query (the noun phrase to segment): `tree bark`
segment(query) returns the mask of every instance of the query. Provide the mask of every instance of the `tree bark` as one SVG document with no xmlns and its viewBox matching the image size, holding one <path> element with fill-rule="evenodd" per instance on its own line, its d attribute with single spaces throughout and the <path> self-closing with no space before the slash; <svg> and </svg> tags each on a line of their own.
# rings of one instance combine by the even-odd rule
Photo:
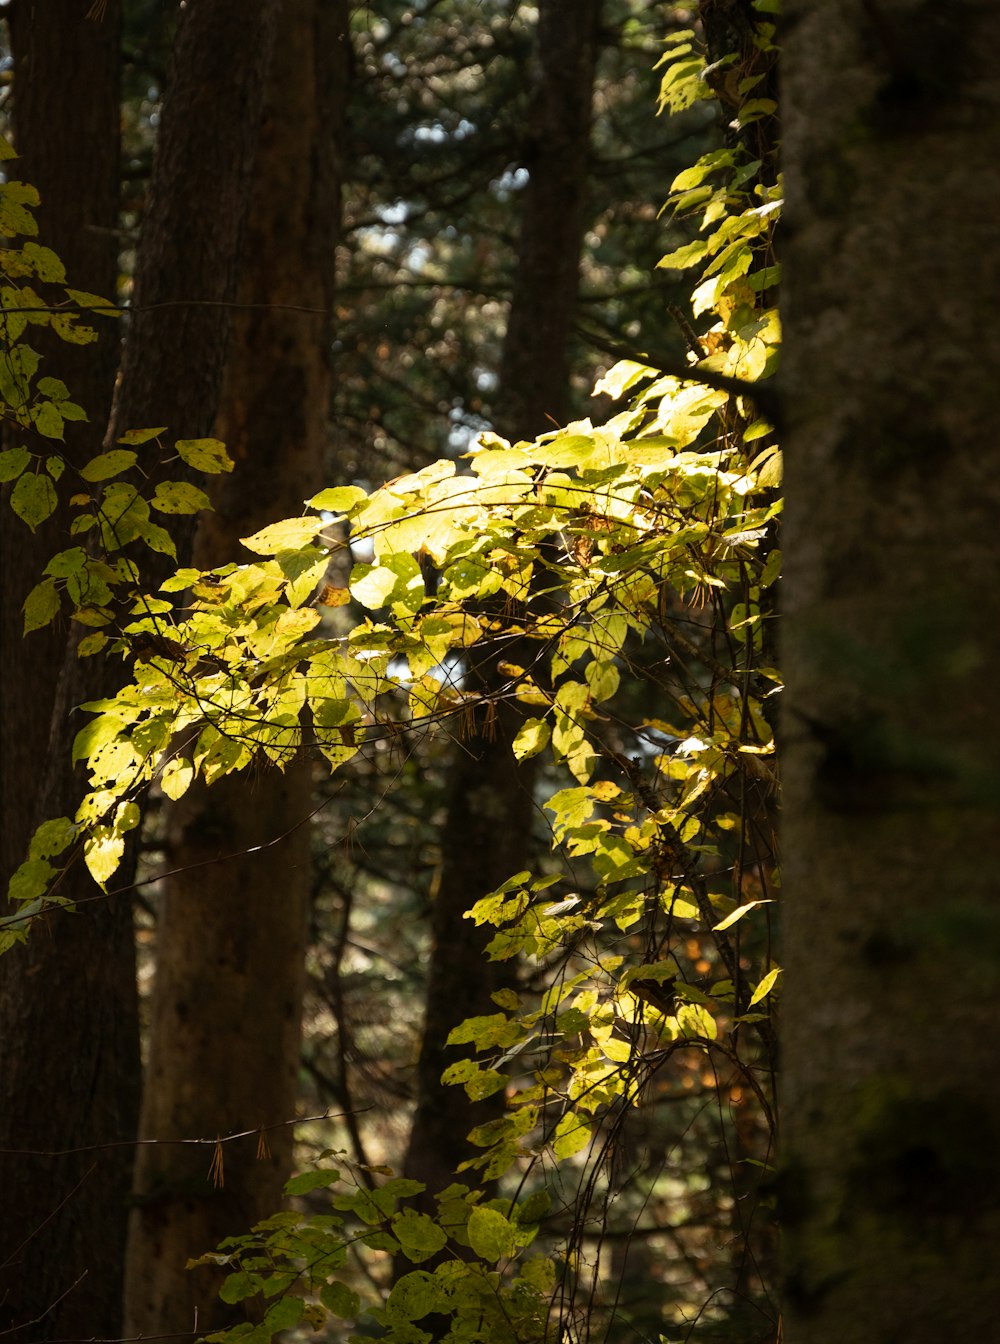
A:
<svg viewBox="0 0 1000 1344">
<path fill-rule="evenodd" d="M 119 1333 L 128 1190 L 138 1103 L 138 1035 L 130 910 L 101 900 L 77 917 L 55 916 L 0 960 L 0 1076 L 5 1101 L 0 1109 L 0 1178 L 4 1204 L 0 1235 L 0 1329 L 30 1328 L 31 1340 Z M 14 73 L 15 173 L 39 188 L 39 240 L 59 254 L 71 285 L 113 298 L 118 278 L 119 3 L 110 0 L 100 23 L 86 19 L 87 0 L 17 0 L 8 10 Z M 61 511 L 33 534 L 9 516 L 0 529 L 0 665 L 3 694 L 1 870 L 5 880 L 23 859 L 32 830 L 54 803 L 54 815 L 75 806 L 81 783 L 69 763 L 70 730 L 61 714 L 52 722 L 67 645 L 66 627 L 53 626 L 22 639 L 21 604 L 51 555 L 64 546 L 66 515 Z M 44 357 L 43 371 L 64 381 L 89 421 L 67 424 L 66 455 L 79 465 L 100 451 L 118 362 L 117 333 L 107 324 L 98 345 L 69 346 L 36 329 L 32 343 Z M 65 894 L 94 897 L 99 889 L 82 873 Z M 96 682 L 80 699 L 99 694 Z M 93 680 L 94 664 L 80 669 Z"/>
<path fill-rule="evenodd" d="M 6 1197 L 5 1220 L 12 1231 L 3 1266 L 11 1284 L 2 1308 L 15 1326 L 33 1320 L 34 1338 L 119 1335 L 127 1190 L 138 1088 L 138 1053 L 131 909 L 127 900 L 103 897 L 80 865 L 61 885 L 60 894 L 82 905 L 79 915 L 54 915 L 3 963 L 4 1087 L 12 1101 L 3 1110 L 11 1149 L 93 1149 L 72 1158 L 25 1159 L 15 1154 L 15 1188 L 29 1191 L 15 1218 Z M 218 304 L 231 298 L 236 252 L 259 113 L 260 87 L 273 28 L 274 4 L 238 5 L 231 0 L 199 0 L 185 11 L 177 38 L 177 75 L 168 94 L 137 271 L 134 314 L 112 430 L 168 422 L 175 433 L 207 433 L 214 418 L 229 313 Z M 108 11 L 111 28 L 79 31 L 64 7 L 45 16 L 40 2 L 14 18 L 15 43 L 21 21 L 29 80 L 56 77 L 38 53 L 68 35 L 65 70 L 41 96 L 22 89 L 21 117 L 37 105 L 40 116 L 62 114 L 61 129 L 45 123 L 26 144 L 39 170 L 53 157 L 59 134 L 68 137 L 67 155 L 84 171 L 92 160 L 75 127 L 90 125 L 89 104 L 96 97 L 117 128 L 117 81 L 112 114 L 104 91 L 118 9 Z M 34 757 L 38 817 L 73 814 L 81 791 L 79 778 L 69 767 L 73 707 L 106 691 L 100 662 L 73 658 L 72 643 L 54 693 L 49 750 Z M 106 192 L 107 150 L 95 146 L 93 162 Z M 112 293 L 116 271 L 86 286 Z M 140 306 L 178 301 L 184 306 L 139 311 Z M 52 199 L 58 199 L 57 170 L 50 183 Z M 128 886 L 127 865 L 119 871 L 120 884 Z M 92 68 L 81 58 L 91 48 Z"/>
<path fill-rule="evenodd" d="M 121 18 L 119 0 L 110 4 L 101 23 L 86 20 L 87 0 L 17 0 L 8 11 L 14 78 L 13 118 L 18 159 L 9 166 L 10 174 L 37 187 L 41 200 L 37 213 L 41 241 L 62 259 L 71 285 L 114 299 L 118 270 L 119 49 Z M 50 626 L 23 640 L 21 603 L 60 544 L 67 520 L 61 514 L 33 532 L 11 520 L 0 531 L 0 580 L 4 584 L 0 611 L 0 673 L 5 690 L 2 747 L 3 826 L 0 830 L 0 863 L 7 874 L 21 862 L 36 821 L 38 766 L 47 749 L 52 705 L 66 641 L 65 627 Z M 43 328 L 32 328 L 30 344 L 44 357 L 42 372 L 62 379 L 88 416 L 88 422 L 67 422 L 65 448 L 72 461 L 81 463 L 100 451 L 118 362 L 117 333 L 111 323 L 97 319 L 103 338 L 95 345 L 76 346 L 60 341 Z"/>
<path fill-rule="evenodd" d="M 522 718 L 516 705 L 500 704 L 490 729 L 482 712 L 473 735 L 457 746 L 451 766 L 447 815 L 442 836 L 442 872 L 431 915 L 432 946 L 428 975 L 426 1014 L 417 1073 L 417 1101 L 404 1168 L 407 1175 L 425 1182 L 432 1194 L 448 1185 L 458 1164 L 476 1152 L 466 1141 L 469 1129 L 498 1112 L 502 1095 L 471 1112 L 464 1090 L 440 1083 L 442 1071 L 461 1056 L 445 1044 L 449 1031 L 465 1018 L 497 1011 L 491 994 L 511 981 L 511 966 L 484 960 L 487 937 L 463 917 L 475 901 L 530 864 L 534 775 L 534 761 L 516 762 L 510 745 Z M 569 400 L 568 345 L 576 313 L 600 0 L 544 0 L 539 9 L 538 64 L 527 159 L 530 177 L 525 189 L 515 282 L 503 347 L 497 405 L 505 407 L 496 429 L 511 440 L 531 438 L 557 425 L 566 415 Z M 489 695 L 504 683 L 493 654 L 470 670 L 467 683 Z M 501 656 L 518 663 L 518 653 L 507 643 Z"/>
<path fill-rule="evenodd" d="M 989 1338 L 996 1328 L 1000 1275 L 993 1250 L 1000 1225 L 1000 1081 L 993 1042 L 1000 1003 L 1000 926 L 995 884 L 1000 858 L 1000 724 L 991 690 L 1000 655 L 1000 481 L 988 458 L 996 422 L 992 371 L 1000 365 L 1000 275 L 995 264 L 1000 144 L 1000 9 L 970 0 L 943 6 L 916 0 L 794 0 L 786 23 L 784 97 L 787 181 L 784 392 L 787 426 L 785 805 L 784 1203 L 788 1344 L 873 1344 Z"/>
<path fill-rule="evenodd" d="M 152 180 L 136 268 L 130 328 L 126 342 L 112 433 L 166 424 L 171 439 L 209 435 L 215 420 L 228 345 L 240 250 L 263 97 L 281 0 L 190 0 L 179 21 L 156 147 Z"/>
<path fill-rule="evenodd" d="M 189 1328 L 196 1315 L 199 1330 L 218 1329 L 240 1317 L 216 1299 L 222 1275 L 211 1268 L 188 1272 L 185 1262 L 276 1211 L 291 1168 L 308 904 L 311 882 L 309 813 L 313 794 L 310 763 L 301 762 L 283 774 L 271 769 L 192 790 L 172 812 L 170 866 L 159 922 L 148 1072 L 141 1127 L 142 1137 L 172 1139 L 267 1127 L 265 1153 L 256 1135 L 223 1146 L 224 1178 L 212 1180 L 205 1150 L 150 1146 L 140 1149 L 129 1254 L 126 1334 L 160 1334 Z M 346 5 L 343 0 L 285 0 L 254 171 L 255 187 L 244 245 L 239 300 L 215 433 L 227 443 L 238 465 L 215 492 L 216 511 L 200 521 L 194 562 L 205 569 L 239 557 L 239 540 L 277 518 L 297 515 L 321 482 L 327 438 L 330 324 L 340 184 L 340 134 L 346 82 Z"/>
</svg>

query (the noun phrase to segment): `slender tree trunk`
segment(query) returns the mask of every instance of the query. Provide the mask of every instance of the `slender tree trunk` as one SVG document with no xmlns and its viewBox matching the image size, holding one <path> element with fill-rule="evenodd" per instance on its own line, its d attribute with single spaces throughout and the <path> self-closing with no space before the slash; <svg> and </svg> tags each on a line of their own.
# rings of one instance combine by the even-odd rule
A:
<svg viewBox="0 0 1000 1344">
<path fill-rule="evenodd" d="M 995 1337 L 1000 1284 L 995 1247 L 1000 1225 L 1000 1085 L 994 1038 L 1000 1005 L 1000 825 L 1000 721 L 992 691 L 1000 655 L 1000 481 L 993 464 L 1000 274 L 995 261 L 1000 147 L 1000 8 L 967 0 L 943 6 L 912 0 L 794 0 L 787 20 L 785 98 L 788 192 L 784 371 L 787 425 L 785 808 L 786 963 L 784 1108 L 787 1339 L 793 1344 L 912 1344 Z"/>
<path fill-rule="evenodd" d="M 138 1041 L 130 908 L 101 901 L 77 917 L 54 917 L 0 960 L 0 1190 L 0 1330 L 27 1328 L 31 1340 L 119 1333 L 127 1203 L 138 1098 Z M 113 298 L 117 279 L 120 4 L 110 1 L 99 24 L 85 18 L 87 0 L 18 0 L 8 9 L 15 80 L 16 173 L 40 189 L 39 238 L 60 255 L 72 285 Z M 51 555 L 64 546 L 65 515 L 59 513 L 33 535 L 9 515 L 0 528 L 0 679 L 3 685 L 1 870 L 4 882 L 24 857 L 31 831 L 62 793 L 72 808 L 82 784 L 70 766 L 68 738 L 61 714 L 53 725 L 53 709 L 67 645 L 67 629 L 52 627 L 21 639 L 21 604 Z M 68 424 L 65 452 L 77 464 L 100 452 L 118 361 L 117 333 L 108 325 L 98 346 L 67 346 L 39 330 L 32 341 L 45 360 L 44 371 L 63 380 L 88 414 L 88 423 Z M 73 884 L 76 897 L 100 894 L 84 873 Z"/>
<path fill-rule="evenodd" d="M 210 1137 L 268 1125 L 265 1150 L 256 1135 L 224 1145 L 222 1178 L 210 1178 L 205 1152 L 173 1146 L 141 1148 L 136 1175 L 137 1205 L 131 1228 L 126 1333 L 158 1334 L 189 1328 L 196 1314 L 200 1330 L 219 1328 L 232 1319 L 216 1296 L 222 1275 L 206 1268 L 189 1273 L 186 1261 L 277 1210 L 291 1165 L 298 1065 L 310 864 L 311 768 L 304 761 L 283 774 L 272 769 L 194 789 L 172 812 L 170 862 L 176 874 L 167 882 L 158 933 L 149 1062 L 141 1129 L 144 1138 Z M 319 485 L 323 471 L 330 389 L 329 339 L 335 240 L 339 215 L 340 136 L 346 79 L 346 4 L 341 0 L 284 0 L 255 168 L 255 187 L 244 247 L 237 314 L 216 429 L 238 462 L 215 496 L 216 512 L 200 522 L 194 560 L 202 568 L 238 557 L 240 540 L 275 518 L 297 515 Z"/>
<path fill-rule="evenodd" d="M 474 733 L 457 747 L 451 768 L 447 817 L 442 836 L 442 875 L 432 912 L 432 947 L 428 978 L 426 1016 L 417 1074 L 417 1102 L 405 1164 L 406 1173 L 438 1191 L 451 1181 L 457 1165 L 476 1151 L 465 1142 L 468 1131 L 488 1115 L 475 1116 L 462 1089 L 440 1084 L 442 1071 L 460 1056 L 445 1045 L 449 1031 L 466 1017 L 497 1011 L 490 995 L 510 981 L 510 966 L 484 961 L 485 937 L 463 915 L 477 899 L 530 863 L 534 774 L 533 761 L 517 764 L 510 745 L 521 718 L 516 705 L 500 704 L 490 725 L 481 713 Z M 506 408 L 497 429 L 512 440 L 532 438 L 564 420 L 569 399 L 568 345 L 575 317 L 587 177 L 587 161 L 600 0 L 542 0 L 539 13 L 538 62 L 527 164 L 531 175 L 524 196 L 516 276 L 503 349 L 497 404 Z M 491 657 L 470 672 L 470 681 L 489 693 L 505 681 Z M 507 644 L 502 657 L 517 663 L 517 653 Z"/>
</svg>

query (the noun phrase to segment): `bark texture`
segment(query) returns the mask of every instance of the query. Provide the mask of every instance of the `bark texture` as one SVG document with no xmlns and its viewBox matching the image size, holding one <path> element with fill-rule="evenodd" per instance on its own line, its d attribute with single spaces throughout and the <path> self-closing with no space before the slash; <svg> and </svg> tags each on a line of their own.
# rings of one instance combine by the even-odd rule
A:
<svg viewBox="0 0 1000 1344">
<path fill-rule="evenodd" d="M 281 0 L 190 0 L 179 22 L 156 148 L 152 181 L 136 269 L 131 324 L 126 343 L 113 430 L 167 425 L 170 439 L 207 436 L 214 425 L 228 344 L 239 256 L 264 91 Z"/>
<path fill-rule="evenodd" d="M 1000 1082 L 993 1041 L 1000 1002 L 1000 825 L 1000 724 L 992 689 L 1000 652 L 1000 480 L 989 458 L 995 419 L 993 371 L 1000 367 L 1000 271 L 995 264 L 1000 144 L 1000 9 L 982 0 L 839 0 L 820 6 L 794 0 L 785 31 L 787 357 L 783 373 L 787 426 L 785 809 L 786 962 L 783 1203 L 786 1229 L 786 1339 L 791 1344 L 913 1344 L 993 1337 L 1000 1292 L 995 1246 L 1000 1226 Z"/>
<path fill-rule="evenodd" d="M 10 6 L 8 19 L 15 76 L 13 116 L 18 159 L 8 166 L 9 175 L 37 186 L 41 200 L 37 213 L 40 240 L 63 260 L 70 285 L 113 298 L 118 274 L 119 43 L 120 4 L 111 2 L 100 24 L 86 19 L 87 0 L 18 0 Z M 50 626 L 23 641 L 21 604 L 51 555 L 60 548 L 66 519 L 58 516 L 32 533 L 8 515 L 0 534 L 0 673 L 5 690 L 2 736 L 3 827 L 0 831 L 0 857 L 5 874 L 20 864 L 36 820 L 38 764 L 47 750 L 51 709 L 66 639 L 65 627 Z M 68 422 L 66 452 L 79 463 L 100 452 L 118 361 L 117 330 L 112 322 L 96 319 L 103 338 L 95 345 L 74 346 L 50 336 L 45 328 L 32 328 L 30 343 L 45 359 L 40 373 L 61 378 L 88 415 L 88 423 Z M 25 441 L 25 430 L 18 429 L 17 444 Z"/>
<path fill-rule="evenodd" d="M 130 908 L 100 899 L 78 917 L 56 916 L 35 928 L 28 942 L 0 958 L 0 1186 L 4 1198 L 0 1230 L 0 1328 L 34 1340 L 120 1334 L 122 1279 L 129 1184 L 138 1102 L 138 1037 Z M 86 19 L 87 0 L 17 0 L 8 10 L 14 71 L 15 174 L 40 190 L 39 240 L 60 255 L 72 286 L 113 297 L 117 280 L 120 4 L 110 0 L 100 23 Z M 68 763 L 72 724 L 58 690 L 68 644 L 66 626 L 53 626 L 22 639 L 21 604 L 51 555 L 64 547 L 65 516 L 60 512 L 33 534 L 9 513 L 0 528 L 0 683 L 3 687 L 0 860 L 3 883 L 23 859 L 33 827 L 46 816 L 72 811 L 83 783 Z M 99 345 L 67 346 L 36 328 L 31 342 L 44 358 L 43 372 L 62 379 L 89 416 L 88 423 L 68 423 L 65 453 L 79 464 L 101 451 L 118 360 L 118 332 L 104 322 Z M 62 892 L 78 900 L 101 895 L 82 870 Z M 99 694 L 95 664 L 81 666 L 80 700 Z"/>
<path fill-rule="evenodd" d="M 139 1065 L 131 908 L 127 899 L 103 898 L 79 864 L 63 884 L 59 894 L 82 905 L 78 915 L 54 916 L 33 932 L 26 949 L 3 959 L 3 1039 L 4 1125 L 13 1149 L 95 1148 L 74 1157 L 14 1157 L 13 1189 L 29 1191 L 18 1209 L 5 1182 L 5 1225 L 11 1230 L 4 1268 L 10 1284 L 1 1308 L 16 1326 L 33 1320 L 31 1339 L 119 1336 L 130 1148 L 135 1132 Z M 186 10 L 178 31 L 175 74 L 163 109 L 160 144 L 137 267 L 134 316 L 112 429 L 170 423 L 173 433 L 194 436 L 209 432 L 216 410 L 229 313 L 218 304 L 233 297 L 232 284 L 276 3 L 238 4 L 233 0 L 199 0 Z M 118 11 L 111 4 L 95 39 L 76 11 L 38 1 L 15 19 L 25 43 L 29 91 L 22 89 L 21 118 L 32 108 L 60 123 L 35 128 L 25 144 L 39 173 L 54 160 L 59 135 L 65 135 L 69 191 L 92 159 L 77 137 L 76 123 L 90 125 L 90 100 L 102 100 L 101 126 L 112 114 L 105 89 Z M 74 707 L 107 691 L 97 660 L 76 661 L 70 648 L 55 689 L 48 748 L 34 757 L 38 816 L 73 815 L 82 789 L 78 775 L 66 768 L 75 731 Z M 110 293 L 116 272 L 90 283 L 75 272 L 75 284 Z M 40 59 L 49 42 L 60 43 L 65 68 Z M 108 150 L 93 148 L 95 172 L 108 174 Z M 91 234 L 86 213 L 71 217 L 86 238 Z M 61 188 L 58 166 L 49 184 L 51 202 Z M 44 74 L 48 88 L 36 94 L 30 88 Z M 119 884 L 128 886 L 128 864 L 119 869 Z M 138 305 L 177 304 L 140 313 Z M 114 82 L 114 127 L 119 116 Z"/>
<path fill-rule="evenodd" d="M 451 770 L 447 815 L 442 836 L 442 874 L 431 913 L 432 948 L 428 976 L 426 1016 L 417 1074 L 417 1102 L 405 1164 L 406 1175 L 425 1182 L 431 1194 L 449 1184 L 459 1163 L 478 1151 L 466 1142 L 468 1131 L 502 1106 L 502 1095 L 470 1112 L 464 1089 L 440 1084 L 442 1071 L 460 1055 L 445 1044 L 449 1031 L 465 1018 L 497 1011 L 490 995 L 511 981 L 511 967 L 485 961 L 486 930 L 478 930 L 463 916 L 478 899 L 530 863 L 534 774 L 533 762 L 517 763 L 510 746 L 522 718 L 516 705 L 500 704 L 495 718 L 479 715 L 474 732 L 456 748 Z M 525 156 L 531 179 L 525 189 L 514 288 L 501 360 L 498 432 L 513 440 L 534 438 L 564 420 L 569 400 L 568 346 L 576 314 L 600 0 L 544 0 L 540 6 L 531 139 Z M 509 642 L 470 671 L 470 683 L 497 694 L 508 679 L 496 668 L 498 658 L 525 662 Z"/>
<path fill-rule="evenodd" d="M 186 1261 L 278 1210 L 291 1163 L 298 1065 L 307 911 L 311 882 L 310 845 L 311 769 L 306 761 L 282 774 L 270 769 L 192 790 L 173 811 L 169 865 L 178 872 L 166 883 L 158 936 L 149 1061 L 141 1128 L 143 1137 L 215 1136 L 269 1125 L 265 1152 L 256 1135 L 223 1145 L 224 1179 L 210 1177 L 206 1150 L 151 1146 L 140 1149 L 128 1268 L 127 1333 L 159 1334 L 189 1328 L 196 1314 L 200 1330 L 219 1328 L 242 1317 L 216 1299 L 222 1275 L 213 1269 L 186 1270 Z M 339 215 L 340 131 L 346 81 L 346 5 L 339 0 L 284 0 L 255 166 L 255 186 L 243 252 L 239 298 L 216 429 L 238 464 L 215 493 L 216 512 L 201 520 L 195 542 L 195 564 L 207 568 L 239 557 L 239 539 L 282 517 L 295 516 L 322 481 L 330 389 L 329 336 L 335 240 Z"/>
</svg>

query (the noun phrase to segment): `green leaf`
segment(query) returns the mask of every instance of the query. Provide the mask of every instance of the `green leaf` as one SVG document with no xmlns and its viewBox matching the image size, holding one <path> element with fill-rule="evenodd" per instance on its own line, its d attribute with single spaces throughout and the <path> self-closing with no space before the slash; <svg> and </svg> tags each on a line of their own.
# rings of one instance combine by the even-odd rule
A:
<svg viewBox="0 0 1000 1344">
<path fill-rule="evenodd" d="M 62 440 L 64 436 L 64 419 L 56 405 L 48 400 L 38 404 L 32 408 L 31 417 L 32 423 L 37 432 L 45 437 L 56 440 Z"/>
<path fill-rule="evenodd" d="M 33 900 L 45 892 L 56 871 L 51 864 L 41 858 L 31 858 L 19 866 L 11 878 L 8 887 L 8 896 L 12 901 L 25 902 Z"/>
<path fill-rule="evenodd" d="M 48 475 L 26 473 L 19 476 L 11 492 L 10 503 L 13 510 L 33 531 L 55 511 L 58 501 L 54 485 Z"/>
<path fill-rule="evenodd" d="M 516 1213 L 518 1223 L 521 1227 L 538 1223 L 550 1213 L 552 1208 L 552 1197 L 547 1189 L 542 1189 L 534 1192 L 517 1206 Z"/>
<path fill-rule="evenodd" d="M 424 602 L 425 590 L 423 575 L 417 560 L 407 552 L 382 557 L 378 565 L 356 565 L 351 575 L 350 590 L 355 599 L 373 612 L 390 605 L 394 611 L 416 613 Z"/>
<path fill-rule="evenodd" d="M 38 225 L 29 209 L 38 206 L 39 198 L 37 190 L 33 187 L 17 181 L 10 181 L 3 184 L 0 190 L 0 234 L 10 238 L 18 235 L 35 236 L 38 232 Z"/>
<path fill-rule="evenodd" d="M 64 266 L 57 254 L 49 248 L 27 240 L 22 247 L 22 255 L 31 262 L 33 271 L 38 278 L 47 282 L 62 284 L 66 279 Z"/>
<path fill-rule="evenodd" d="M 521 1269 L 520 1277 L 544 1297 L 549 1297 L 555 1288 L 556 1280 L 556 1270 L 554 1262 L 550 1258 L 542 1256 L 534 1256 L 525 1262 Z"/>
<path fill-rule="evenodd" d="M 281 1297 L 270 1305 L 265 1314 L 264 1326 L 268 1332 L 273 1333 L 293 1328 L 301 1320 L 305 1305 L 302 1299 L 290 1294 Z"/>
<path fill-rule="evenodd" d="M 440 1310 L 443 1304 L 441 1289 L 433 1276 L 426 1271 L 417 1270 L 402 1276 L 394 1285 L 387 1300 L 386 1308 L 388 1317 L 409 1321 L 420 1319 L 435 1310 Z"/>
<path fill-rule="evenodd" d="M 75 736 L 71 759 L 74 764 L 79 760 L 89 758 L 102 746 L 113 740 L 125 731 L 125 725 L 121 720 L 109 714 L 102 714 L 83 726 Z"/>
<path fill-rule="evenodd" d="M 78 831 L 77 825 L 69 817 L 60 817 L 43 822 L 36 830 L 30 843 L 29 854 L 30 859 L 47 859 L 62 853 L 75 841 Z"/>
<path fill-rule="evenodd" d="M 593 661 L 586 666 L 585 676 L 593 701 L 598 702 L 608 700 L 617 692 L 620 682 L 620 675 L 617 665 L 611 660 L 604 659 Z"/>
<path fill-rule="evenodd" d="M 227 1276 L 219 1292 L 220 1300 L 230 1304 L 235 1304 L 254 1294 L 258 1291 L 258 1281 L 246 1272 L 241 1270 Z"/>
<path fill-rule="evenodd" d="M 266 527 L 249 537 L 241 538 L 242 545 L 256 554 L 273 555 L 281 551 L 298 549 L 311 543 L 322 526 L 320 520 L 314 517 L 307 517 L 284 520 Z"/>
<path fill-rule="evenodd" d="M 473 1209 L 470 1215 L 467 1230 L 470 1244 L 475 1253 L 483 1259 L 492 1263 L 511 1256 L 515 1253 L 517 1246 L 517 1230 L 509 1220 L 495 1209 L 478 1207 Z"/>
<path fill-rule="evenodd" d="M 657 264 L 658 268 L 671 269 L 685 269 L 693 265 L 705 257 L 708 245 L 704 240 L 696 240 L 677 249 L 661 258 Z"/>
<path fill-rule="evenodd" d="M 311 1193 L 314 1189 L 327 1188 L 341 1180 L 341 1174 L 338 1168 L 326 1168 L 299 1174 L 288 1181 L 285 1186 L 285 1194 L 295 1196 Z"/>
<path fill-rule="evenodd" d="M 28 595 L 23 605 L 24 617 L 23 629 L 25 634 L 48 625 L 59 611 L 61 606 L 60 595 L 53 578 L 46 578 L 35 586 Z"/>
<path fill-rule="evenodd" d="M 683 1003 L 678 1006 L 676 1020 L 683 1036 L 690 1039 L 702 1039 L 713 1040 L 717 1039 L 718 1031 L 716 1020 L 707 1007 L 694 1003 Z"/>
<path fill-rule="evenodd" d="M 323 1286 L 320 1291 L 320 1300 L 323 1306 L 335 1315 L 347 1319 L 355 1318 L 360 1312 L 361 1304 L 359 1295 L 341 1282 L 333 1282 Z"/>
<path fill-rule="evenodd" d="M 165 514 L 193 514 L 212 506 L 208 495 L 201 489 L 185 481 L 169 481 L 158 484 L 150 503 L 152 507 Z"/>
<path fill-rule="evenodd" d="M 474 1101 L 482 1100 L 496 1093 L 505 1087 L 507 1080 L 505 1076 L 495 1070 L 481 1066 L 471 1059 L 463 1059 L 449 1066 L 442 1074 L 441 1080 L 445 1085 L 458 1084 L 463 1085 L 469 1098 Z"/>
<path fill-rule="evenodd" d="M 127 449 L 116 448 L 98 455 L 80 469 L 80 474 L 86 481 L 95 482 L 106 480 L 118 475 L 134 466 L 137 459 L 137 453 Z"/>
<path fill-rule="evenodd" d="M 194 778 L 194 770 L 190 761 L 185 757 L 177 757 L 167 763 L 162 772 L 160 779 L 160 786 L 165 795 L 173 800 L 177 800 L 186 793 Z"/>
<path fill-rule="evenodd" d="M 99 631 L 95 632 L 82 638 L 77 648 L 77 656 L 81 658 L 94 655 L 101 651 L 109 642 L 109 636 Z"/>
<path fill-rule="evenodd" d="M 758 906 L 771 902 L 764 900 L 755 900 L 742 905 L 734 910 L 719 923 L 713 926 L 713 931 L 716 932 L 724 930 L 730 927 L 741 919 L 749 912 Z"/>
<path fill-rule="evenodd" d="M 72 619 L 84 625 L 98 628 L 108 624 L 114 619 L 112 611 L 98 607 L 85 606 L 76 609 L 71 614 Z"/>
<path fill-rule="evenodd" d="M 103 888 L 108 879 L 115 873 L 123 856 L 125 843 L 124 836 L 111 827 L 98 826 L 85 843 L 84 850 L 85 863 L 94 880 Z"/>
<path fill-rule="evenodd" d="M 403 1252 L 411 1262 L 418 1263 L 430 1258 L 443 1248 L 447 1242 L 447 1236 L 439 1224 L 427 1215 L 407 1208 L 394 1216 L 391 1224 L 392 1232 L 398 1241 Z"/>
<path fill-rule="evenodd" d="M 174 445 L 182 460 L 190 466 L 208 474 L 216 474 L 233 471 L 235 462 L 230 458 L 223 443 L 219 440 L 212 438 L 178 440 Z"/>
<path fill-rule="evenodd" d="M 166 432 L 167 426 L 153 428 L 130 430 L 118 438 L 117 442 L 120 444 L 136 446 L 143 444 Z"/>
<path fill-rule="evenodd" d="M 310 507 L 318 511 L 324 511 L 336 514 L 346 513 L 357 503 L 368 498 L 367 494 L 363 489 L 353 486 L 344 486 L 324 489 L 307 502 Z"/>
<path fill-rule="evenodd" d="M 45 567 L 44 573 L 56 577 L 66 577 L 82 570 L 87 565 L 87 553 L 80 547 L 73 547 L 55 554 Z"/>
<path fill-rule="evenodd" d="M 557 1161 L 574 1155 L 589 1144 L 591 1136 L 590 1126 L 585 1119 L 575 1112 L 567 1112 L 561 1118 L 556 1128 L 552 1143 L 553 1151 Z"/>
<path fill-rule="evenodd" d="M 151 550 L 168 556 L 176 560 L 177 556 L 175 542 L 168 531 L 156 524 L 148 522 L 142 522 L 135 527 L 135 536 L 143 540 Z"/>
<path fill-rule="evenodd" d="M 85 291 L 70 288 L 66 288 L 67 295 L 80 306 L 109 317 L 116 318 L 121 316 L 121 310 L 109 300 L 98 295 Z"/>
<path fill-rule="evenodd" d="M 16 479 L 30 463 L 32 456 L 27 447 L 18 447 L 0 451 L 0 483 Z"/>
<path fill-rule="evenodd" d="M 517 733 L 512 744 L 513 755 L 519 760 L 530 758 L 542 750 L 547 744 L 551 735 L 550 727 L 547 721 L 535 718 L 530 718 L 524 722 Z"/>
</svg>

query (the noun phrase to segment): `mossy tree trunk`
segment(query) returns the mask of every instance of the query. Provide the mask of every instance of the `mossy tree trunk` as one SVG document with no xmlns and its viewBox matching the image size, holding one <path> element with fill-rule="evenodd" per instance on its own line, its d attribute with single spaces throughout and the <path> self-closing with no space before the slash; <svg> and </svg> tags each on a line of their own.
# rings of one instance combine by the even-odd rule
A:
<svg viewBox="0 0 1000 1344">
<path fill-rule="evenodd" d="M 995 1336 L 1000 1276 L 995 1250 L 1000 1224 L 1000 1081 L 994 1040 L 1000 1008 L 1000 719 L 993 694 L 1000 652 L 1000 482 L 993 460 L 1000 281 L 996 257 L 1000 146 L 1000 8 L 972 0 L 835 0 L 823 5 L 792 0 L 785 24 L 784 110 L 788 196 L 784 246 L 786 361 L 783 367 L 787 479 L 784 755 L 785 799 L 784 1204 L 788 1344 L 924 1344 Z"/>
</svg>

